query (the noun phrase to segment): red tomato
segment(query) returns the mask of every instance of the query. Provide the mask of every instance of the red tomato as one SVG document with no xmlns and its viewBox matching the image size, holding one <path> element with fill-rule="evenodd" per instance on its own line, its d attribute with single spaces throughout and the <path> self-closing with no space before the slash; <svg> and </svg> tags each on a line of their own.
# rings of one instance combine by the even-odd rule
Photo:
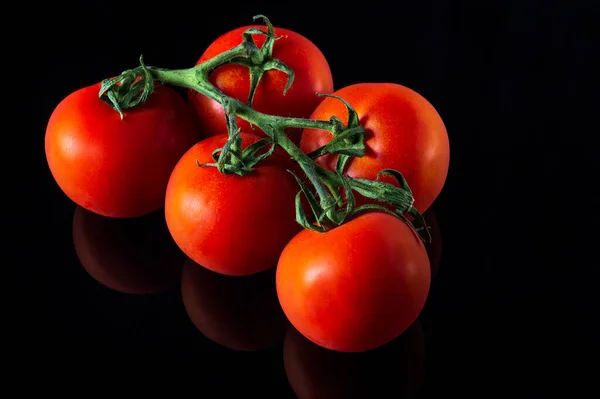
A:
<svg viewBox="0 0 600 399">
<path fill-rule="evenodd" d="M 301 228 L 295 221 L 295 196 L 299 189 L 292 175 L 285 170 L 291 162 L 279 152 L 261 162 L 251 174 L 242 177 L 230 174 L 222 174 L 214 167 L 199 167 L 195 162 L 204 163 L 214 162 L 211 154 L 217 148 L 223 147 L 227 140 L 227 134 L 208 138 L 196 144 L 183 156 L 173 171 L 167 189 L 165 208 L 167 224 L 176 243 L 192 260 L 213 271 L 228 275 L 249 275 L 274 267 L 285 245 Z M 257 135 L 242 133 L 243 148 L 261 139 Z"/>
<path fill-rule="evenodd" d="M 421 324 L 418 320 L 400 336 L 400 337 L 379 349 L 362 353 L 343 353 L 327 350 L 312 343 L 293 328 L 289 328 L 285 337 L 283 351 L 284 367 L 289 383 L 299 399 L 326 398 L 414 398 L 424 380 L 425 364 L 425 337 Z"/>
<path fill-rule="evenodd" d="M 165 224 L 162 213 L 154 213 L 141 218 L 125 219 L 116 219 L 104 217 L 88 211 L 80 207 L 76 207 L 73 220 L 73 236 L 75 251 L 83 267 L 97 281 L 107 287 L 120 292 L 132 294 L 150 294 L 160 292 L 172 287 L 179 281 L 182 265 L 185 260 L 185 256 L 174 243 Z"/>
<path fill-rule="evenodd" d="M 246 277 L 233 277 L 215 273 L 189 260 L 184 265 L 181 280 L 182 299 L 189 318 L 201 333 L 218 344 L 233 350 L 248 351 L 265 349 L 281 341 L 288 323 L 280 307 L 275 289 L 273 269 Z"/>
<path fill-rule="evenodd" d="M 394 169 L 400 171 L 406 179 L 413 193 L 416 208 L 422 213 L 430 206 L 440 193 L 447 177 L 449 165 L 449 141 L 443 121 L 432 105 L 424 98 L 413 90 L 397 84 L 387 83 L 362 83 L 346 87 L 334 93 L 349 102 L 358 114 L 361 124 L 366 128 L 365 143 L 367 150 L 366 156 L 351 159 L 345 168 L 350 177 L 374 180 L 381 169 Z M 346 123 L 348 117 L 345 105 L 337 99 L 327 98 L 313 112 L 311 119 L 327 120 L 334 114 Z M 332 135 L 329 131 L 305 129 L 302 135 L 300 147 L 306 154 L 330 142 Z M 337 156 L 329 154 L 316 159 L 317 163 L 334 170 Z M 381 180 L 393 183 L 396 181 L 386 176 Z M 357 193 L 357 203 L 364 203 Z"/>
<path fill-rule="evenodd" d="M 285 314 L 296 329 L 313 342 L 328 349 L 344 352 L 360 352 L 378 347 L 394 339 L 406 330 L 418 317 L 427 299 L 430 282 L 430 266 L 426 250 L 422 242 L 406 224 L 393 216 L 383 213 L 368 213 L 325 233 L 304 230 L 292 239 L 283 251 L 278 264 L 276 279 L 278 296 Z"/>
<path fill-rule="evenodd" d="M 100 83 L 76 91 L 65 98 L 56 108 L 50 118 L 46 133 L 45 142 L 46 157 L 51 171 L 57 183 L 69 198 L 84 208 L 101 215 L 122 218 L 142 216 L 162 208 L 167 184 L 171 171 L 179 159 L 199 138 L 190 113 L 183 99 L 171 88 L 164 86 L 157 89 L 142 106 L 124 111 L 124 120 L 108 105 L 98 98 Z"/>
<path fill-rule="evenodd" d="M 283 91 L 287 83 L 288 75 L 280 71 L 274 70 L 267 71 L 263 76 L 256 90 L 252 107 L 258 111 L 273 115 L 297 117 L 308 117 L 322 100 L 316 93 L 331 93 L 333 89 L 333 79 L 327 60 L 319 49 L 308 39 L 293 31 L 281 28 L 275 28 L 275 34 L 282 38 L 275 42 L 273 49 L 273 58 L 281 60 L 295 72 L 294 82 L 284 97 Z M 227 64 L 216 69 L 210 76 L 210 81 L 220 90 L 229 96 L 246 103 L 249 95 L 250 81 L 248 68 L 237 64 Z M 191 90 L 187 98 L 197 117 L 203 136 L 210 136 L 223 133 L 227 128 L 222 108 L 220 104 Z M 249 28 L 257 28 L 266 31 L 265 25 L 253 25 L 238 28 L 226 33 L 214 41 L 199 59 L 197 64 L 204 62 L 242 43 L 242 33 Z M 251 131 L 250 124 L 238 118 L 238 123 L 242 131 Z M 255 43 L 260 47 L 265 41 L 265 35 L 253 35 Z M 298 144 L 301 131 L 289 131 L 290 137 Z"/>
</svg>

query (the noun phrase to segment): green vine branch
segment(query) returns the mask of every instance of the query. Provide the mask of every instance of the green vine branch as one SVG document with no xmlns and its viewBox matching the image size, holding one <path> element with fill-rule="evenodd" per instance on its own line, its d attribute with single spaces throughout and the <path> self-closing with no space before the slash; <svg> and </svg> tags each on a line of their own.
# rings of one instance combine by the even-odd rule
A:
<svg viewBox="0 0 600 399">
<path fill-rule="evenodd" d="M 226 144 L 213 152 L 214 163 L 199 164 L 200 167 L 216 167 L 222 173 L 230 173 L 242 176 L 252 172 L 254 166 L 273 153 L 275 146 L 280 146 L 298 163 L 312 188 L 307 185 L 303 179 L 294 175 L 300 187 L 296 200 L 296 220 L 305 228 L 323 232 L 342 224 L 359 213 L 376 210 L 389 213 L 405 221 L 425 240 L 430 240 L 429 231 L 422 216 L 413 206 L 414 200 L 411 190 L 400 172 L 388 169 L 381 171 L 376 181 L 352 178 L 344 174 L 344 169 L 351 158 L 365 156 L 364 136 L 365 131 L 355 110 L 344 99 L 331 95 L 317 94 L 336 98 L 344 103 L 348 111 L 348 120 L 344 123 L 334 115 L 327 121 L 269 115 L 254 110 L 251 105 L 257 87 L 263 74 L 269 70 L 275 69 L 288 74 L 288 82 L 284 92 L 293 84 L 294 72 L 282 62 L 272 57 L 273 46 L 277 39 L 272 25 L 266 17 L 260 15 L 253 18 L 263 20 L 267 30 L 252 28 L 244 32 L 239 45 L 207 61 L 188 69 L 170 70 L 146 66 L 140 56 L 140 66 L 126 71 L 114 78 L 104 80 L 98 96 L 124 117 L 123 111 L 144 103 L 158 84 L 166 84 L 191 89 L 221 104 L 227 122 L 229 138 Z M 209 82 L 209 76 L 216 68 L 229 63 L 241 64 L 249 68 L 251 82 L 249 95 L 246 104 L 226 95 Z M 316 129 L 327 130 L 333 134 L 333 139 L 326 145 L 308 154 L 303 153 L 285 134 L 285 128 Z M 269 137 L 243 149 L 236 117 L 242 118 L 260 129 Z M 327 154 L 338 154 L 335 171 L 330 171 L 315 163 L 313 159 Z M 354 192 L 384 205 L 369 204 L 357 207 Z M 390 175 L 398 181 L 398 186 L 378 180 L 381 175 Z M 252 37 L 256 34 L 266 35 L 264 45 L 259 48 Z M 302 200 L 303 196 L 309 204 L 312 216 L 306 215 Z M 271 147 L 265 152 L 260 151 L 267 146 Z M 411 216 L 413 221 L 408 220 L 407 216 Z"/>
</svg>

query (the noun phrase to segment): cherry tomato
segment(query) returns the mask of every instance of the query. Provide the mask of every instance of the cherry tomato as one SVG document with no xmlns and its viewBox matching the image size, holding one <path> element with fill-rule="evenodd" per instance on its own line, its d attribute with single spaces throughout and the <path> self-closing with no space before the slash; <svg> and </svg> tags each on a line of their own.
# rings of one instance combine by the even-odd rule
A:
<svg viewBox="0 0 600 399">
<path fill-rule="evenodd" d="M 215 273 L 189 260 L 184 265 L 181 281 L 182 298 L 187 313 L 190 319 L 201 333 L 218 344 L 233 350 L 248 351 L 265 349 L 281 341 L 288 324 L 277 299 L 274 282 L 275 278 L 274 269 L 244 277 L 233 277 Z"/>
<path fill-rule="evenodd" d="M 430 283 L 430 267 L 427 252 L 422 242 L 407 224 L 393 216 L 383 213 L 367 213 L 325 233 L 304 230 L 294 237 L 285 248 L 279 260 L 276 277 L 277 293 L 285 314 L 295 328 L 313 342 L 328 349 L 344 352 L 359 352 L 377 348 L 402 334 L 418 317 L 427 299 Z"/>
<path fill-rule="evenodd" d="M 334 94 L 348 101 L 357 112 L 361 123 L 366 128 L 365 141 L 367 151 L 365 156 L 351 159 L 346 166 L 346 173 L 352 177 L 374 180 L 381 169 L 394 169 L 400 171 L 406 179 L 413 193 L 416 208 L 422 213 L 430 206 L 441 192 L 447 176 L 449 165 L 449 141 L 445 126 L 440 116 L 431 104 L 418 93 L 401 85 L 389 83 L 362 83 L 345 87 Z M 313 112 L 310 119 L 327 120 L 334 114 L 345 122 L 348 117 L 347 109 L 341 101 L 333 98 L 326 98 Z M 304 129 L 300 146 L 305 153 L 309 153 L 326 144 L 331 140 L 332 134 L 326 130 Z M 337 159 L 336 155 L 329 154 L 316 159 L 317 163 L 333 170 Z M 384 176 L 381 181 L 394 183 L 394 179 Z M 364 203 L 365 199 L 357 195 L 357 203 Z"/>
<path fill-rule="evenodd" d="M 73 236 L 75 251 L 82 265 L 92 278 L 107 287 L 120 292 L 132 294 L 152 294 L 166 290 L 177 284 L 185 257 L 170 237 L 162 213 L 153 213 L 140 218 L 126 219 L 114 219 L 98 215 L 77 206 L 73 218 Z"/>
<path fill-rule="evenodd" d="M 223 147 L 227 140 L 227 134 L 208 138 L 196 144 L 183 156 L 174 169 L 167 188 L 165 211 L 168 227 L 176 243 L 192 260 L 213 271 L 228 275 L 249 275 L 274 267 L 285 245 L 301 228 L 295 221 L 295 196 L 299 189 L 292 175 L 286 171 L 292 163 L 278 151 L 255 167 L 252 173 L 244 176 L 222 174 L 214 167 L 196 165 L 214 161 L 211 154 L 215 149 Z M 256 134 L 241 133 L 244 148 L 260 139 Z"/>
<path fill-rule="evenodd" d="M 273 58 L 278 59 L 291 68 L 295 74 L 294 82 L 287 93 L 282 95 L 289 76 L 281 71 L 269 70 L 263 76 L 256 90 L 252 106 L 257 111 L 272 115 L 299 117 L 308 117 L 322 100 L 316 93 L 333 93 L 333 80 L 329 65 L 324 55 L 310 40 L 295 32 L 282 28 L 275 28 L 275 34 L 282 39 L 276 40 L 273 49 Z M 246 103 L 248 98 L 250 87 L 250 80 L 248 68 L 237 64 L 227 64 L 216 69 L 210 76 L 210 81 L 220 90 L 229 96 Z M 223 110 L 220 104 L 193 91 L 189 91 L 188 100 L 197 117 L 202 135 L 209 136 L 223 133 L 227 129 Z M 204 62 L 242 43 L 242 33 L 249 28 L 258 28 L 266 32 L 266 27 L 261 25 L 253 25 L 238 28 L 226 33 L 214 41 L 199 59 L 197 64 Z M 290 129 L 288 133 L 291 139 L 298 143 L 301 131 Z M 253 35 L 255 43 L 261 48 L 265 40 L 265 35 Z M 238 117 L 238 124 L 243 131 L 251 131 L 250 125 Z"/>
<path fill-rule="evenodd" d="M 374 350 L 362 353 L 343 353 L 327 350 L 311 342 L 291 326 L 286 333 L 283 350 L 284 366 L 289 383 L 299 399 L 326 398 L 367 398 L 371 397 L 414 398 L 424 380 L 425 364 L 425 338 L 423 329 L 419 319 L 399 337 L 388 344 Z"/>
<path fill-rule="evenodd" d="M 52 174 L 59 186 L 72 201 L 86 209 L 105 216 L 122 218 L 142 216 L 162 208 L 167 184 L 171 171 L 179 159 L 199 138 L 192 117 L 184 100 L 171 88 L 164 86 L 157 89 L 144 104 L 126 111 L 122 120 L 117 112 L 98 98 L 100 83 L 76 91 L 68 96 L 56 107 L 49 120 L 45 138 L 46 157 Z"/>
</svg>

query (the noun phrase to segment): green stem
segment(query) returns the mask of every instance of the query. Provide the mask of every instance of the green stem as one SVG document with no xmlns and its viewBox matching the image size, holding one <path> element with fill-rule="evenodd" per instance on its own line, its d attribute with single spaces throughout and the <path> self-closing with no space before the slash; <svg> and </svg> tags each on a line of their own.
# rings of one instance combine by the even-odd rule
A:
<svg viewBox="0 0 600 399">
<path fill-rule="evenodd" d="M 239 45 L 208 60 L 202 63 L 200 68 L 197 67 L 191 68 L 205 71 L 208 76 L 214 69 L 239 57 L 243 57 L 248 52 L 246 44 L 244 42 Z"/>
<path fill-rule="evenodd" d="M 219 63 L 213 61 L 213 59 L 189 69 L 176 70 L 150 69 L 153 78 L 164 83 L 191 89 L 221 104 L 227 103 L 229 110 L 239 117 L 258 127 L 275 140 L 300 166 L 314 187 L 324 207 L 330 206 L 330 197 L 325 186 L 321 181 L 317 168 L 322 168 L 296 146 L 284 133 L 284 129 L 292 127 L 305 129 L 309 128 L 333 131 L 335 127 L 333 122 L 300 118 L 282 117 L 264 114 L 255 110 L 247 105 L 226 95 L 214 86 L 208 79 L 209 73 L 214 67 L 238 56 L 238 46 L 228 52 L 221 54 Z"/>
<path fill-rule="evenodd" d="M 273 44 L 276 39 L 272 25 L 265 16 L 256 16 L 265 21 L 267 32 L 252 28 L 243 33 L 243 43 L 192 68 L 176 70 L 147 67 L 140 56 L 140 67 L 123 72 L 120 76 L 104 80 L 98 96 L 123 116 L 123 110 L 137 106 L 145 101 L 153 93 L 155 81 L 193 90 L 219 103 L 223 108 L 230 138 L 223 148 L 215 149 L 214 156 L 217 163 L 203 164 L 199 166 L 216 166 L 221 173 L 234 173 L 242 176 L 252 171 L 252 167 L 265 158 L 271 155 L 276 145 L 280 146 L 298 163 L 316 192 L 316 196 L 298 176 L 294 175 L 300 187 L 296 200 L 296 220 L 305 228 L 325 232 L 329 227 L 342 224 L 350 217 L 360 212 L 376 210 L 392 214 L 412 225 L 403 215 L 410 214 L 424 227 L 422 215 L 413 207 L 414 199 L 406 181 L 400 172 L 388 169 L 382 170 L 375 181 L 353 178 L 344 175 L 344 166 L 351 157 L 364 155 L 364 128 L 360 124 L 357 112 L 342 98 L 333 95 L 323 94 L 343 101 L 348 111 L 348 120 L 346 124 L 334 115 L 327 121 L 269 115 L 256 111 L 251 106 L 256 87 L 267 70 L 278 70 L 289 75 L 283 95 L 294 81 L 294 72 L 283 62 L 272 57 Z M 210 82 L 209 76 L 217 68 L 230 62 L 250 67 L 251 83 L 247 104 L 228 96 Z M 327 130 L 334 136 L 327 145 L 308 154 L 300 150 L 284 132 L 288 128 Z M 270 139 L 266 138 L 242 150 L 237 121 L 238 117 L 261 129 Z M 338 160 L 335 173 L 315 163 L 312 159 L 326 154 L 338 154 Z M 353 191 L 391 207 L 391 209 L 378 204 L 363 205 L 355 208 L 356 203 Z M 303 193 L 316 219 L 316 225 L 307 219 L 301 201 Z M 251 36 L 257 34 L 265 34 L 267 38 L 263 46 L 258 48 Z M 379 175 L 388 175 L 396 179 L 398 186 L 379 181 Z M 261 145 L 271 143 L 271 149 L 262 155 L 257 155 Z M 342 188 L 345 194 L 343 199 Z"/>
<path fill-rule="evenodd" d="M 149 69 L 155 79 L 168 84 L 194 90 L 222 104 L 225 101 L 230 102 L 235 109 L 236 115 L 247 121 L 260 127 L 268 125 L 279 128 L 294 127 L 305 129 L 306 128 L 319 129 L 332 131 L 334 127 L 333 123 L 329 121 L 314 120 L 302 118 L 282 117 L 264 114 L 255 110 L 249 106 L 224 94 L 218 89 L 208 80 L 209 70 L 208 61 L 192 68 L 179 70 Z"/>
</svg>

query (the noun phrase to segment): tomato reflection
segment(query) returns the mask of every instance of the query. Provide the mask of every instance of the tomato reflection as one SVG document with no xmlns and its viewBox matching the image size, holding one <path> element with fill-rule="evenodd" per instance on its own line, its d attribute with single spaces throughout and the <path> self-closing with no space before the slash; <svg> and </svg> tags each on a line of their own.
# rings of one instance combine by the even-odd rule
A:
<svg viewBox="0 0 600 399">
<path fill-rule="evenodd" d="M 440 226 L 437 217 L 430 207 L 423 215 L 430 229 L 431 236 L 432 238 L 431 243 L 426 243 L 425 246 L 430 259 L 431 277 L 434 278 L 438 271 L 441 259 L 442 251 L 442 236 Z"/>
<path fill-rule="evenodd" d="M 368 352 L 358 353 L 346 353 L 330 351 L 314 344 L 300 334 L 297 330 L 290 326 L 284 339 L 284 359 L 285 371 L 292 388 L 300 399 L 317 398 L 321 399 L 340 398 L 361 398 L 378 397 L 415 398 L 424 379 L 425 355 L 425 343 L 423 329 L 418 320 L 397 339 L 382 347 Z"/>
<path fill-rule="evenodd" d="M 167 229 L 162 212 L 158 212 L 140 218 L 130 219 L 116 219 L 100 216 L 77 206 L 74 214 L 73 225 L 73 237 L 76 254 L 85 270 L 97 281 L 107 287 L 120 292 L 132 294 L 149 294 L 161 292 L 177 284 L 185 257 L 172 240 Z"/>
<path fill-rule="evenodd" d="M 217 343 L 232 350 L 247 351 L 264 349 L 278 343 L 283 338 L 287 321 L 279 304 L 275 288 L 275 274 L 273 269 L 250 276 L 240 277 L 225 276 L 211 271 L 190 260 L 184 263 L 181 285 L 183 302 L 190 319 L 202 334 Z"/>
</svg>

